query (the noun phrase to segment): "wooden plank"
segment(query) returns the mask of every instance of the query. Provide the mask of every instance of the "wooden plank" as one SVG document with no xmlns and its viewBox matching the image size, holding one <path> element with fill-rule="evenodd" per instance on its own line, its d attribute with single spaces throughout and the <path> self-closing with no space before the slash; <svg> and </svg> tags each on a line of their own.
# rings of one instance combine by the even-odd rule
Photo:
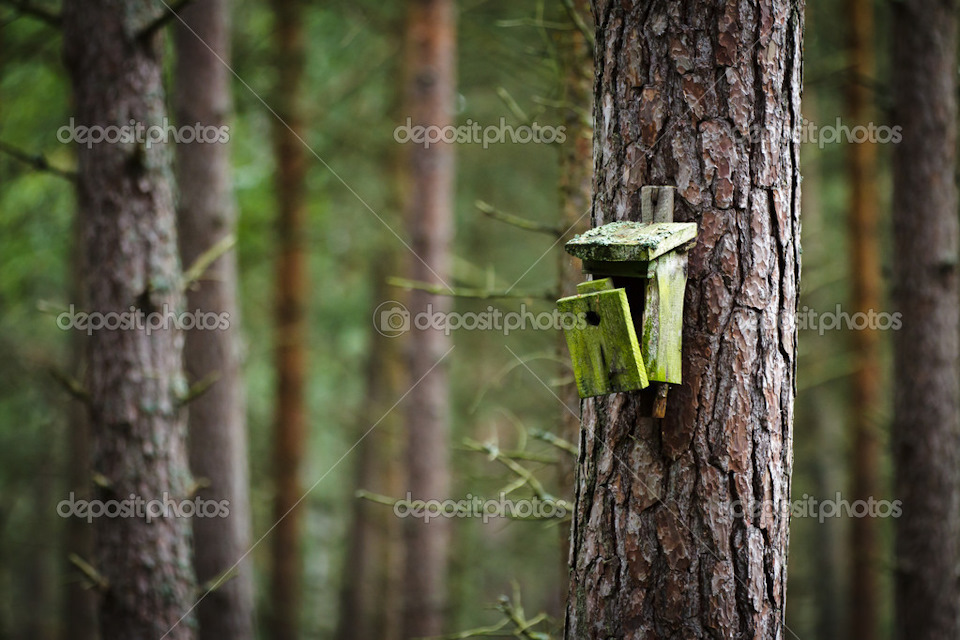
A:
<svg viewBox="0 0 960 640">
<path fill-rule="evenodd" d="M 697 236 L 697 223 L 657 223 L 615 222 L 591 229 L 569 241 L 566 245 L 567 252 L 586 261 L 626 262 L 649 262 L 672 250 L 677 249 L 692 242 Z"/>
<path fill-rule="evenodd" d="M 559 310 L 564 313 L 569 313 L 582 320 L 577 326 L 564 330 L 577 383 L 579 394 L 582 398 L 641 389 L 649 385 L 625 291 L 621 288 L 562 298 L 557 303 Z"/>
<path fill-rule="evenodd" d="M 650 265 L 652 274 L 646 285 L 641 343 L 645 367 L 651 381 L 679 384 L 681 380 L 681 345 L 683 318 L 683 300 L 686 281 L 687 254 L 671 252 L 661 257 Z"/>
<path fill-rule="evenodd" d="M 677 187 L 661 186 L 643 186 L 641 190 L 641 212 L 640 221 L 644 223 L 672 223 L 674 219 L 674 195 Z"/>
<path fill-rule="evenodd" d="M 587 294 L 607 290 L 611 290 L 615 288 L 612 279 L 608 278 L 603 278 L 584 282 L 577 284 L 577 290 L 578 294 Z"/>
</svg>

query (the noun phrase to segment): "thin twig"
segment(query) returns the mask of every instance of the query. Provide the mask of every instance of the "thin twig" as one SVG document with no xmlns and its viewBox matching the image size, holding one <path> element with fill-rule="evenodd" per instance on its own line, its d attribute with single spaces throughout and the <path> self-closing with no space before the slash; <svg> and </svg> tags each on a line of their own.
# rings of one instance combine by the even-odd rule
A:
<svg viewBox="0 0 960 640">
<path fill-rule="evenodd" d="M 194 0 L 180 0 L 179 2 L 171 6 L 164 3 L 166 11 L 142 29 L 137 36 L 142 42 L 149 39 L 178 15 L 187 6 Z"/>
<path fill-rule="evenodd" d="M 81 571 L 90 582 L 92 586 L 96 587 L 100 591 L 106 591 L 109 587 L 109 581 L 103 576 L 89 563 L 74 553 L 70 553 L 68 557 L 69 561 Z"/>
<path fill-rule="evenodd" d="M 547 300 L 553 302 L 559 297 L 553 292 L 512 292 L 470 288 L 457 288 L 449 289 L 443 286 L 425 282 L 396 277 L 391 277 L 386 280 L 387 284 L 407 290 L 420 290 L 436 295 L 463 298 L 488 300 L 493 299 L 538 299 Z"/>
<path fill-rule="evenodd" d="M 30 166 L 38 171 L 49 173 L 75 183 L 77 176 L 76 172 L 68 171 L 51 166 L 43 154 L 31 154 L 23 150 L 4 142 L 0 141 L 0 151 Z"/>
<path fill-rule="evenodd" d="M 34 18 L 54 28 L 60 28 L 62 25 L 62 17 L 45 9 L 36 6 L 24 0 L 0 0 L 0 3 L 14 8 L 24 15 Z"/>
<path fill-rule="evenodd" d="M 189 288 L 200 279 L 210 266 L 219 258 L 228 252 L 236 243 L 236 237 L 232 234 L 227 234 L 216 243 L 201 254 L 196 259 L 190 267 L 183 275 L 183 289 L 185 290 Z"/>
<path fill-rule="evenodd" d="M 558 238 L 564 235 L 565 229 L 549 224 L 541 223 L 518 216 L 500 211 L 490 204 L 481 200 L 476 200 L 475 205 L 478 211 L 491 218 L 511 225 L 524 230 L 548 234 Z"/>
<path fill-rule="evenodd" d="M 586 40 L 591 59 L 594 54 L 596 44 L 595 35 L 589 28 L 575 7 L 572 0 L 562 0 L 562 3 L 571 20 Z"/>
</svg>

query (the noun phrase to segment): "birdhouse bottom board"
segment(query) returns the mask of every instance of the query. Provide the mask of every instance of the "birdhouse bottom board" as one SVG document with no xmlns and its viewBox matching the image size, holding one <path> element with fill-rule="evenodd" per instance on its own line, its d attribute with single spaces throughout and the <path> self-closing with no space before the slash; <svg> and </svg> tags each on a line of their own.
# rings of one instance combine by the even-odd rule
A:
<svg viewBox="0 0 960 640">
<path fill-rule="evenodd" d="M 579 394 L 582 398 L 641 389 L 649 385 L 625 289 L 619 288 L 583 293 L 558 300 L 557 305 L 560 312 L 573 314 L 579 321 L 574 327 L 564 330 L 572 361 Z M 603 286 L 610 286 L 610 280 L 605 280 Z"/>
</svg>

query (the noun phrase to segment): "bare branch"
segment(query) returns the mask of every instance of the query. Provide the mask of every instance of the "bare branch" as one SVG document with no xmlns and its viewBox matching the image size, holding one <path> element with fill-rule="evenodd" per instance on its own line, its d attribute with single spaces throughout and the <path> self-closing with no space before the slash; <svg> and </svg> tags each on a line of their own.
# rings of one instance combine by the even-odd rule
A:
<svg viewBox="0 0 960 640">
<path fill-rule="evenodd" d="M 67 393 L 77 400 L 86 404 L 90 403 L 90 397 L 89 393 L 80 382 L 68 374 L 55 368 L 51 367 L 49 370 L 50 375 L 67 391 Z"/>
<path fill-rule="evenodd" d="M 227 234 L 216 243 L 199 256 L 196 259 L 190 267 L 183 275 L 183 289 L 185 290 L 189 288 L 200 279 L 210 266 L 219 258 L 233 248 L 236 243 L 236 237 L 232 234 Z"/>
<path fill-rule="evenodd" d="M 0 141 L 0 151 L 7 154 L 15 159 L 28 165 L 38 171 L 50 173 L 74 183 L 78 174 L 74 172 L 61 169 L 51 166 L 42 154 L 31 154 L 10 144 Z"/>
<path fill-rule="evenodd" d="M 458 288 L 448 289 L 441 285 L 395 277 L 391 277 L 386 280 L 389 285 L 398 287 L 407 290 L 420 290 L 436 295 L 474 299 L 539 299 L 553 302 L 559 297 L 553 291 L 537 292 L 515 292 L 468 288 Z"/>
<path fill-rule="evenodd" d="M 194 0 L 181 0 L 173 5 L 168 5 L 164 2 L 165 11 L 157 18 L 142 29 L 137 35 L 139 40 L 144 41 L 149 39 L 168 24 L 172 20 L 179 15 L 182 10 Z"/>
<path fill-rule="evenodd" d="M 524 230 L 544 233 L 558 238 L 564 235 L 565 229 L 554 225 L 536 222 L 524 218 L 500 211 L 485 201 L 477 200 L 475 203 L 476 208 L 485 215 L 491 218 L 514 226 Z"/>
<path fill-rule="evenodd" d="M 90 586 L 95 587 L 101 592 L 105 592 L 109 587 L 109 581 L 103 576 L 89 563 L 74 553 L 70 553 L 68 557 L 69 561 L 81 571 L 90 583 Z"/>
<path fill-rule="evenodd" d="M 0 0 L 0 4 L 10 6 L 16 9 L 22 14 L 38 20 L 52 27 L 59 29 L 62 25 L 62 20 L 61 16 L 40 7 L 35 6 L 24 0 Z"/>
<path fill-rule="evenodd" d="M 590 29 L 580 14 L 575 7 L 572 0 L 561 0 L 566 11 L 572 22 L 585 38 L 591 59 L 593 57 L 596 43 L 595 35 Z"/>
</svg>

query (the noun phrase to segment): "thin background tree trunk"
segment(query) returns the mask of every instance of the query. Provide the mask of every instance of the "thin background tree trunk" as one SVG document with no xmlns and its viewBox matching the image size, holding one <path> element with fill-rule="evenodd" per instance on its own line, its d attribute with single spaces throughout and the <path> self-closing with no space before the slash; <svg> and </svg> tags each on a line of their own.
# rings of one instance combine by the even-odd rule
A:
<svg viewBox="0 0 960 640">
<path fill-rule="evenodd" d="M 236 255 L 232 250 L 215 261 L 187 293 L 187 308 L 207 314 L 227 314 L 229 327 L 213 331 L 195 329 L 186 332 L 185 369 L 191 385 L 216 378 L 214 384 L 188 405 L 189 450 L 192 473 L 204 487 L 197 493 L 202 499 L 229 502 L 228 518 L 195 518 L 193 524 L 195 549 L 194 566 L 201 585 L 215 580 L 241 560 L 251 543 L 245 404 L 240 371 L 240 350 Z M 227 125 L 232 109 L 230 86 L 230 32 L 228 0 L 205 0 L 182 10 L 183 23 L 175 21 L 176 62 L 174 99 L 178 126 L 218 128 Z M 181 259 L 187 266 L 236 229 L 236 212 L 231 191 L 229 148 L 225 141 L 178 144 L 176 160 L 180 198 L 178 216 Z M 235 567 L 236 575 L 206 594 L 198 607 L 199 637 L 205 640 L 233 639 L 246 640 L 254 638 L 252 569 L 248 560 Z"/>
<path fill-rule="evenodd" d="M 305 60 L 306 62 L 303 5 L 299 0 L 271 0 L 275 16 L 274 34 L 278 78 L 272 103 L 282 122 L 274 122 L 276 169 L 277 226 L 276 305 L 276 344 L 277 392 L 275 421 L 274 464 L 275 488 L 274 517 L 278 523 L 272 535 L 273 570 L 270 591 L 273 637 L 277 640 L 295 640 L 298 636 L 302 582 L 301 539 L 302 506 L 293 507 L 302 495 L 300 476 L 302 456 L 306 445 L 306 411 L 305 407 L 307 259 L 303 245 L 307 213 L 306 190 L 306 150 L 301 141 L 305 131 L 302 100 Z"/>
<path fill-rule="evenodd" d="M 869 141 L 848 145 L 847 169 L 850 191 L 848 222 L 850 249 L 850 275 L 852 282 L 852 313 L 870 314 L 879 311 L 881 305 L 876 158 L 876 145 Z M 851 410 L 853 423 L 852 500 L 879 499 L 880 489 L 879 467 L 880 447 L 878 417 L 881 391 L 880 332 L 869 327 L 851 332 L 852 350 L 856 363 L 852 381 L 853 393 Z M 851 550 L 852 556 L 850 629 L 859 637 L 878 638 L 879 607 L 879 574 L 881 558 L 878 520 L 874 518 L 853 518 L 851 525 Z M 845 100 L 850 126 L 867 126 L 872 120 L 873 83 L 875 70 L 873 47 L 873 0 L 846 0 L 847 43 L 850 75 L 847 81 Z"/>
<path fill-rule="evenodd" d="M 960 637 L 960 594 L 957 571 L 960 528 L 958 434 L 958 412 L 960 408 L 960 354 L 958 306 L 958 234 L 956 173 L 957 165 L 957 3 L 946 0 L 907 0 L 892 4 L 892 57 L 894 100 L 893 124 L 902 127 L 902 141 L 894 146 L 893 241 L 894 298 L 896 311 L 901 313 L 902 328 L 894 333 L 895 406 L 893 430 L 896 498 L 902 501 L 902 516 L 895 521 L 895 626 L 897 639 L 943 639 Z"/>
<path fill-rule="evenodd" d="M 408 436 L 406 458 L 408 473 L 408 488 L 414 499 L 445 499 L 450 497 L 448 454 L 449 411 L 447 365 L 441 361 L 450 347 L 450 340 L 442 331 L 413 329 L 407 342 L 410 385 L 415 385 L 406 400 Z M 453 0 L 407 0 L 406 105 L 413 125 L 448 127 L 453 123 L 455 80 L 455 20 Z M 439 284 L 449 277 L 449 249 L 453 232 L 454 146 L 442 143 L 427 148 L 411 143 L 409 151 L 409 192 L 406 217 L 412 242 L 411 272 L 413 279 Z M 403 638 L 437 635 L 443 632 L 446 603 L 449 538 L 449 522 L 440 517 L 427 523 L 410 518 L 405 523 L 405 549 Z M 450 311 L 450 299 L 415 290 L 410 295 L 410 313 L 413 318 L 430 304 L 436 313 Z"/>
<path fill-rule="evenodd" d="M 792 0 L 764 0 L 758 3 L 685 1 L 636 5 L 600 0 L 594 3 L 597 26 L 593 225 L 639 217 L 641 185 L 677 185 L 676 221 L 697 221 L 700 235 L 690 255 L 683 340 L 683 384 L 671 389 L 665 419 L 642 418 L 639 393 L 617 394 L 584 402 L 574 519 L 572 580 L 566 618 L 565 638 L 612 637 L 643 638 L 783 637 L 796 349 L 796 310 L 799 273 L 799 144 L 791 139 L 800 124 L 802 4 Z M 746 514 L 735 518 L 738 503 Z"/>
<path fill-rule="evenodd" d="M 106 144 L 78 145 L 78 200 L 86 260 L 85 289 L 91 312 L 122 313 L 133 307 L 145 313 L 175 313 L 182 309 L 181 274 L 169 157 L 166 145 Z M 146 500 L 187 500 L 190 481 L 183 414 L 179 406 L 179 391 L 185 386 L 181 366 L 183 336 L 173 327 L 151 332 L 130 330 L 94 331 L 87 343 L 93 471 L 101 480 L 95 497 L 101 500 L 125 500 L 132 494 Z M 165 114 L 160 35 L 141 37 L 140 31 L 157 17 L 160 7 L 130 0 L 69 0 L 63 5 L 64 57 L 71 77 L 76 125 L 108 127 L 128 124 L 131 119 L 146 126 L 163 126 Z M 191 566 L 189 519 L 163 516 L 148 523 L 142 518 L 103 518 L 96 520 L 96 556 L 91 563 L 107 583 L 100 610 L 101 633 L 104 640 L 123 640 L 164 637 L 171 640 L 192 639 L 194 620 L 187 613 L 195 602 L 195 583 Z"/>
<path fill-rule="evenodd" d="M 577 29 L 560 33 L 559 58 L 564 101 L 563 122 L 567 141 L 560 147 L 560 181 L 561 227 L 566 230 L 566 239 L 589 227 L 588 211 L 591 203 L 593 170 L 591 106 L 593 82 L 593 57 L 586 37 Z M 575 382 L 571 379 L 570 383 L 560 388 L 559 393 L 563 405 L 560 409 L 559 436 L 572 444 L 578 443 L 580 423 L 578 413 L 580 401 Z M 576 260 L 558 246 L 558 289 L 561 296 L 574 295 L 577 284 L 583 279 Z M 564 522 L 559 528 L 562 567 L 561 582 L 558 586 L 558 612 L 562 610 L 566 603 L 570 544 L 570 525 Z M 560 451 L 558 468 L 562 496 L 572 494 L 575 480 L 576 460 Z M 593 25 L 588 0 L 574 0 L 572 8 L 587 25 Z M 560 354 L 566 354 L 566 341 L 562 333 L 558 335 Z M 561 377 L 569 377 L 572 373 L 566 365 L 561 372 Z"/>
</svg>

